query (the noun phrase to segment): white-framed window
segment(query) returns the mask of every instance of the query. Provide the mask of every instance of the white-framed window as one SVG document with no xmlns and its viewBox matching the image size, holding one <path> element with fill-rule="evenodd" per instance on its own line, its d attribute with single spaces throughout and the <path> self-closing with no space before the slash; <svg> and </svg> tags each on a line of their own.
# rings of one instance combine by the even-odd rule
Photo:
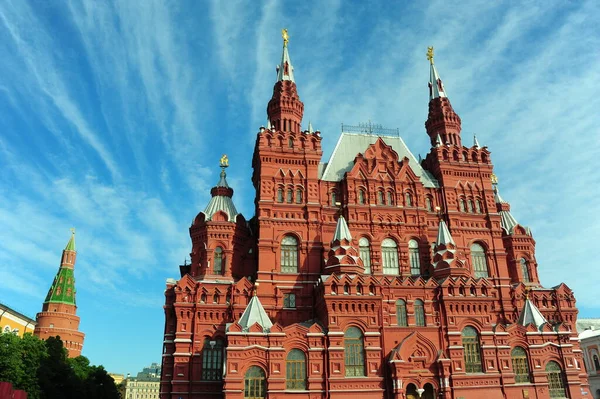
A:
<svg viewBox="0 0 600 399">
<path fill-rule="evenodd" d="M 392 274 L 396 275 L 399 274 L 398 254 L 396 242 L 389 238 L 387 238 L 382 241 L 382 256 L 383 270 L 383 274 Z"/>
<path fill-rule="evenodd" d="M 409 259 L 411 275 L 420 275 L 421 273 L 419 245 L 418 241 L 411 239 L 408 244 L 409 248 Z"/>
<path fill-rule="evenodd" d="M 487 262 L 486 254 L 484 249 L 479 243 L 475 243 L 471 245 L 471 256 L 473 267 L 474 273 L 476 278 L 485 277 L 489 277 L 488 267 Z"/>
<path fill-rule="evenodd" d="M 369 240 L 365 237 L 361 237 L 359 240 L 359 254 L 363 262 L 364 266 L 364 274 L 371 274 L 371 267 L 370 248 L 370 244 Z"/>
<path fill-rule="evenodd" d="M 282 273 L 298 273 L 298 243 L 295 237 L 287 235 L 281 240 L 281 269 Z"/>
</svg>

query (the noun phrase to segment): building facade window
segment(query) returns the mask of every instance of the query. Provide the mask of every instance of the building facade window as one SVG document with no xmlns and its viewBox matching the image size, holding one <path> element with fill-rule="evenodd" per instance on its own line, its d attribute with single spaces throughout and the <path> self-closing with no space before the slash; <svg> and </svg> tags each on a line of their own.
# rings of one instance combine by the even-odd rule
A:
<svg viewBox="0 0 600 399">
<path fill-rule="evenodd" d="M 466 208 L 465 201 L 463 198 L 460 198 L 459 201 L 459 208 L 461 212 L 466 212 Z"/>
<path fill-rule="evenodd" d="M 396 302 L 396 307 L 397 325 L 405 327 L 408 326 L 407 319 L 407 314 L 406 303 L 403 299 L 398 299 Z"/>
<path fill-rule="evenodd" d="M 249 399 L 262 399 L 266 397 L 266 380 L 265 373 L 263 369 L 257 366 L 251 366 L 245 374 L 244 379 L 244 398 Z"/>
<path fill-rule="evenodd" d="M 433 206 L 432 201 L 430 197 L 426 197 L 425 200 L 426 207 L 427 211 L 433 211 Z"/>
<path fill-rule="evenodd" d="M 414 307 L 415 325 L 418 326 L 424 326 L 426 325 L 425 321 L 424 306 L 423 300 L 417 299 L 414 303 Z"/>
<path fill-rule="evenodd" d="M 600 361 L 598 355 L 594 355 L 593 358 L 594 366 L 596 371 L 600 371 Z"/>
<path fill-rule="evenodd" d="M 303 200 L 303 193 L 302 189 L 298 188 L 296 191 L 296 203 L 301 204 Z"/>
<path fill-rule="evenodd" d="M 406 192 L 405 195 L 405 206 L 413 206 L 413 201 L 412 196 L 410 192 Z"/>
<path fill-rule="evenodd" d="M 528 264 L 527 260 L 525 258 L 521 258 L 520 260 L 520 264 L 521 270 L 523 277 L 523 281 L 526 282 L 531 282 Z"/>
<path fill-rule="evenodd" d="M 378 191 L 377 194 L 377 202 L 379 205 L 383 205 L 384 203 L 384 195 L 382 191 Z"/>
<path fill-rule="evenodd" d="M 293 293 L 285 293 L 284 296 L 283 307 L 286 308 L 296 308 L 296 295 Z"/>
<path fill-rule="evenodd" d="M 365 194 L 364 190 L 360 189 L 358 191 L 358 203 L 362 205 L 363 204 L 365 204 Z"/>
<path fill-rule="evenodd" d="M 482 213 L 482 209 L 481 202 L 480 200 L 476 200 L 475 204 L 476 206 L 476 212 L 478 213 Z"/>
<path fill-rule="evenodd" d="M 281 242 L 281 269 L 282 273 L 298 273 L 298 243 L 295 237 L 287 235 L 283 238 Z"/>
<path fill-rule="evenodd" d="M 306 390 L 306 358 L 304 352 L 298 349 L 292 349 L 288 354 L 286 360 L 286 389 L 291 390 Z"/>
<path fill-rule="evenodd" d="M 292 203 L 293 201 L 293 191 L 291 188 L 287 190 L 286 198 L 286 202 L 288 203 Z"/>
<path fill-rule="evenodd" d="M 467 326 L 462 330 L 462 342 L 464 350 L 465 371 L 468 373 L 479 373 L 483 372 L 481 360 L 480 345 L 478 333 L 473 327 Z"/>
<path fill-rule="evenodd" d="M 562 370 L 560 366 L 557 362 L 553 361 L 549 361 L 547 364 L 545 369 L 547 373 L 548 382 L 549 386 L 549 390 L 550 398 L 567 398 L 564 382 L 564 378 Z"/>
<path fill-rule="evenodd" d="M 382 256 L 383 270 L 383 274 L 398 274 L 399 270 L 398 263 L 398 256 L 397 245 L 395 241 L 389 238 L 387 238 L 382 241 Z"/>
<path fill-rule="evenodd" d="M 409 250 L 409 257 L 410 269 L 411 275 L 420 275 L 421 273 L 419 245 L 418 241 L 411 239 L 408 244 Z"/>
<path fill-rule="evenodd" d="M 474 211 L 474 205 L 473 200 L 469 199 L 467 203 L 468 207 L 468 211 L 469 213 L 473 213 Z"/>
<path fill-rule="evenodd" d="M 478 243 L 471 244 L 471 258 L 475 275 L 476 278 L 485 277 L 489 277 L 486 255 L 484 248 Z"/>
<path fill-rule="evenodd" d="M 365 376 L 364 346 L 363 337 L 361 330 L 355 327 L 349 327 L 344 334 L 344 348 L 345 370 L 345 375 L 349 377 Z"/>
<path fill-rule="evenodd" d="M 277 202 L 279 203 L 283 203 L 283 188 L 278 188 L 277 193 Z"/>
<path fill-rule="evenodd" d="M 337 201 L 337 195 L 336 191 L 332 191 L 330 195 L 331 202 L 331 206 L 338 206 L 336 205 Z"/>
<path fill-rule="evenodd" d="M 511 353 L 511 358 L 513 370 L 515 374 L 515 383 L 531 383 L 529 364 L 526 352 L 523 348 L 519 347 L 515 347 Z"/>
<path fill-rule="evenodd" d="M 362 236 L 359 240 L 359 255 L 363 262 L 364 268 L 364 274 L 371 274 L 371 266 L 370 247 L 370 243 L 368 239 Z"/>
<path fill-rule="evenodd" d="M 205 338 L 202 351 L 202 379 L 209 381 L 218 381 L 222 380 L 223 364 L 223 340 L 220 339 L 212 340 Z"/>
<path fill-rule="evenodd" d="M 223 249 L 220 247 L 216 247 L 214 251 L 214 264 L 213 268 L 214 274 L 222 274 L 223 270 Z"/>
<path fill-rule="evenodd" d="M 387 205 L 392 206 L 394 204 L 393 200 L 393 196 L 391 192 L 388 191 L 386 194 L 386 201 Z"/>
</svg>

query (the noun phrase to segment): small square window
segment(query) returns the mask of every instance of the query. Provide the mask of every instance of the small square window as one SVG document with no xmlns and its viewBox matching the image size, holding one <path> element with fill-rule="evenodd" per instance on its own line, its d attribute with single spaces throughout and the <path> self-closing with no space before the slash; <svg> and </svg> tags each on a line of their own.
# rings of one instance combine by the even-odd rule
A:
<svg viewBox="0 0 600 399">
<path fill-rule="evenodd" d="M 296 308 L 296 298 L 295 294 L 291 293 L 286 293 L 288 294 L 284 294 L 284 308 Z"/>
</svg>

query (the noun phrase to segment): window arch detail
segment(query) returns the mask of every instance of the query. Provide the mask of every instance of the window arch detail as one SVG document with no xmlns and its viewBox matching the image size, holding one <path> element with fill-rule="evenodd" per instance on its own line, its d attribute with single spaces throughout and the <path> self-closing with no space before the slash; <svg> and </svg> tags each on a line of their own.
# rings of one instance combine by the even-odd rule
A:
<svg viewBox="0 0 600 399">
<path fill-rule="evenodd" d="M 545 369 L 547 373 L 548 382 L 549 386 L 549 390 L 550 398 L 566 398 L 566 392 L 564 384 L 564 376 L 562 370 L 560 366 L 557 362 L 553 361 L 549 361 L 547 364 Z"/>
<path fill-rule="evenodd" d="M 392 274 L 396 275 L 399 274 L 398 257 L 397 245 L 395 241 L 389 238 L 387 238 L 382 241 L 382 254 L 383 274 Z"/>
<path fill-rule="evenodd" d="M 470 249 L 471 251 L 471 257 L 474 273 L 476 278 L 485 277 L 489 277 L 487 261 L 486 254 L 484 248 L 477 243 L 472 244 Z"/>
<path fill-rule="evenodd" d="M 249 399 L 262 399 L 266 397 L 266 378 L 265 373 L 263 369 L 257 366 L 251 366 L 245 374 L 244 379 L 244 398 Z"/>
<path fill-rule="evenodd" d="M 403 299 L 398 299 L 396 302 L 396 307 L 397 325 L 405 327 L 408 326 L 407 319 L 406 303 Z"/>
<path fill-rule="evenodd" d="M 531 381 L 530 372 L 527 354 L 525 350 L 521 347 L 515 347 L 511 352 L 511 358 L 513 370 L 515 374 L 515 383 L 530 383 Z"/>
<path fill-rule="evenodd" d="M 213 381 L 219 381 L 222 379 L 223 365 L 223 351 L 224 345 L 222 339 L 211 340 L 207 337 L 204 341 L 202 352 L 202 380 Z"/>
<path fill-rule="evenodd" d="M 478 332 L 473 327 L 467 326 L 462 331 L 462 342 L 464 349 L 465 372 L 470 373 L 479 373 L 483 372 L 481 360 L 480 344 Z"/>
<path fill-rule="evenodd" d="M 214 274 L 222 274 L 223 272 L 223 262 L 224 258 L 223 253 L 223 249 L 220 247 L 216 247 L 214 251 L 213 260 L 213 270 Z"/>
<path fill-rule="evenodd" d="M 359 240 L 359 255 L 363 262 L 364 268 L 364 274 L 371 274 L 371 261 L 370 248 L 370 244 L 369 240 L 365 237 L 361 237 Z"/>
<path fill-rule="evenodd" d="M 409 255 L 410 271 L 411 275 L 420 275 L 421 273 L 420 255 L 419 248 L 419 244 L 417 240 L 411 239 L 408 244 L 409 250 Z"/>
<path fill-rule="evenodd" d="M 292 349 L 288 354 L 286 360 L 286 389 L 293 390 L 306 390 L 306 357 L 303 351 L 296 349 Z"/>
<path fill-rule="evenodd" d="M 524 282 L 531 282 L 531 280 L 529 270 L 529 263 L 525 258 L 521 258 L 519 262 Z"/>
<path fill-rule="evenodd" d="M 356 327 L 349 327 L 344 334 L 344 351 L 345 375 L 349 377 L 366 376 L 365 369 L 364 348 L 363 335 L 360 329 Z"/>
<path fill-rule="evenodd" d="M 298 242 L 296 238 L 290 235 L 285 235 L 281 242 L 281 273 L 298 273 Z"/>
<path fill-rule="evenodd" d="M 414 307 L 415 325 L 418 326 L 426 326 L 425 322 L 424 305 L 423 301 L 419 299 L 416 299 L 414 303 Z"/>
</svg>

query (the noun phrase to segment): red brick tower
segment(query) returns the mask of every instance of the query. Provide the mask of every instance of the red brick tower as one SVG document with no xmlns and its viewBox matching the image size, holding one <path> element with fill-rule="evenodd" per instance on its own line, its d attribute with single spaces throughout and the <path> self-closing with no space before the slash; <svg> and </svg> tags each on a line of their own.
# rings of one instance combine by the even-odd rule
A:
<svg viewBox="0 0 600 399">
<path fill-rule="evenodd" d="M 161 399 L 252 399 L 292 397 L 298 399 L 443 399 L 584 397 L 587 386 L 575 326 L 576 310 L 574 295 L 565 284 L 545 289 L 538 279 L 534 240 L 529 229 L 520 225 L 511 214 L 509 204 L 500 197 L 488 149 L 474 140 L 473 147 L 462 146 L 460 118 L 450 104 L 430 51 L 429 114 L 425 126 L 432 148 L 424 161 L 419 163 L 396 133 L 350 128 L 342 133 L 330 158 L 322 163 L 321 132 L 301 128 L 303 111 L 288 50 L 288 36 L 284 29 L 283 50 L 273 94 L 267 106 L 268 124 L 258 132 L 252 160 L 256 215 L 248 222 L 238 214 L 232 201 L 233 190 L 226 183 L 224 166 L 207 208 L 196 217 L 189 231 L 192 239 L 191 265 L 181 266 L 181 280 L 167 280 Z"/>
<path fill-rule="evenodd" d="M 36 315 L 37 324 L 33 334 L 43 339 L 51 337 L 59 336 L 68 352 L 68 357 L 76 357 L 81 355 L 85 335 L 78 330 L 80 319 L 76 314 L 76 295 L 74 269 L 77 254 L 75 246 L 75 233 L 73 228 L 71 238 L 63 251 L 60 268 L 47 295 L 43 305 L 42 311 Z"/>
</svg>

